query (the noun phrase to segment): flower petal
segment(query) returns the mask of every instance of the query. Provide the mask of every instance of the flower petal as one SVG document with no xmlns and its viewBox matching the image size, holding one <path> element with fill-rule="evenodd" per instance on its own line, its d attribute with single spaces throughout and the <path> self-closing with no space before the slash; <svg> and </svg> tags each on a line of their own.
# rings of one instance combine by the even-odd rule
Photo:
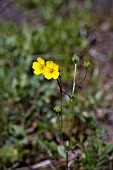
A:
<svg viewBox="0 0 113 170">
<path fill-rule="evenodd" d="M 40 57 L 38 57 L 37 60 L 40 64 L 45 65 L 45 60 Z"/>
<path fill-rule="evenodd" d="M 54 71 L 52 75 L 53 79 L 57 79 L 59 76 L 59 72 L 55 71 Z"/>
<path fill-rule="evenodd" d="M 38 75 L 42 73 L 39 68 L 38 68 L 34 70 L 34 74 Z"/>
<path fill-rule="evenodd" d="M 56 71 L 58 71 L 59 67 L 55 62 L 53 65 L 53 69 Z"/>
<path fill-rule="evenodd" d="M 53 61 L 47 61 L 46 63 L 46 67 L 51 68 L 53 68 Z"/>
<path fill-rule="evenodd" d="M 37 62 L 33 62 L 32 68 L 35 69 L 39 67 L 39 63 Z"/>
<path fill-rule="evenodd" d="M 43 74 L 49 73 L 50 71 L 50 69 L 45 66 L 43 69 Z"/>
<path fill-rule="evenodd" d="M 48 73 L 44 74 L 44 77 L 49 80 L 50 79 L 52 78 L 52 74 L 51 73 Z"/>
</svg>

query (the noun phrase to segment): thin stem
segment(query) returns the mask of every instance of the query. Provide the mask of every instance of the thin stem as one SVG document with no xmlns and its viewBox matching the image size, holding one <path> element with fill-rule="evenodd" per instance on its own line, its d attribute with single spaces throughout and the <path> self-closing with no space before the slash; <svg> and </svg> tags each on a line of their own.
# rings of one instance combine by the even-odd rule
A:
<svg viewBox="0 0 113 170">
<path fill-rule="evenodd" d="M 72 94 L 73 97 L 75 89 L 76 79 L 76 72 L 77 64 L 75 63 L 74 76 L 73 85 Z"/>
<path fill-rule="evenodd" d="M 67 93 L 62 89 L 62 86 L 58 79 L 57 78 L 57 82 L 59 86 L 60 90 L 60 92 L 65 93 L 63 94 L 67 95 L 70 99 L 71 97 L 72 96 Z"/>
<path fill-rule="evenodd" d="M 87 76 L 88 68 L 85 69 L 85 74 L 83 78 L 76 82 L 76 84 L 80 83 L 80 82 L 84 81 Z"/>
<path fill-rule="evenodd" d="M 85 79 L 87 75 L 87 67 L 85 70 L 85 74 L 82 80 L 79 81 L 81 81 L 85 80 Z"/>
<path fill-rule="evenodd" d="M 58 127 L 59 131 L 61 126 L 60 125 L 60 114 L 58 112 Z"/>
<path fill-rule="evenodd" d="M 60 76 L 60 80 L 61 92 L 60 91 L 61 99 L 61 132 L 62 130 L 63 118 L 62 111 L 63 107 L 62 100 L 62 85 L 61 78 Z"/>
<path fill-rule="evenodd" d="M 66 149 L 66 170 L 68 170 L 68 151 Z"/>
<path fill-rule="evenodd" d="M 75 115 L 74 117 L 74 111 L 73 98 L 71 98 L 70 100 L 71 104 L 72 116 L 72 126 L 69 139 L 69 145 L 70 143 L 70 138 L 71 138 L 74 126 L 74 119 Z M 74 74 L 73 83 L 72 96 L 73 97 L 74 95 L 76 82 L 76 76 L 77 68 L 77 64 L 75 62 Z"/>
<path fill-rule="evenodd" d="M 72 126 L 69 139 L 69 144 L 70 142 L 70 138 L 71 138 L 74 126 L 74 108 L 73 101 L 71 101 L 71 105 L 72 115 Z"/>
<path fill-rule="evenodd" d="M 60 95 L 61 105 L 60 103 L 61 107 L 61 111 L 59 115 L 60 127 L 59 131 L 60 129 L 61 138 L 62 142 L 65 148 L 64 140 L 63 142 L 62 129 L 63 120 L 62 113 L 63 108 L 62 97 L 62 92 L 63 94 L 62 89 L 62 87 L 61 76 L 59 81 L 57 78 L 57 82 L 59 86 L 60 90 Z"/>
<path fill-rule="evenodd" d="M 70 98 L 71 98 L 71 95 L 70 95 L 64 91 L 62 89 L 62 93 L 64 93 L 66 95 Z"/>
<path fill-rule="evenodd" d="M 61 102 L 61 111 L 59 117 L 60 115 L 59 119 L 61 116 L 60 123 L 60 133 L 62 142 L 65 149 L 66 157 L 66 170 L 68 170 L 68 151 L 63 139 L 62 130 L 63 118 L 62 111 L 63 113 L 63 108 L 62 95 L 64 93 L 62 89 L 62 82 L 61 77 L 58 79 L 57 80 L 60 90 L 60 94 Z M 70 98 L 72 97 L 68 95 Z M 67 94 L 66 93 L 66 95 L 67 95 Z"/>
</svg>

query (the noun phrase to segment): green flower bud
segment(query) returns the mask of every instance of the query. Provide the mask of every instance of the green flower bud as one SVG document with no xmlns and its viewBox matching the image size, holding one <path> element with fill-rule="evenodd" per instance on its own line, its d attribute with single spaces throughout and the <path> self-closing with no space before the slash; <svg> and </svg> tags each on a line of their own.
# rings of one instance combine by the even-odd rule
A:
<svg viewBox="0 0 113 170">
<path fill-rule="evenodd" d="M 72 56 L 72 60 L 75 64 L 76 63 L 79 61 L 79 58 L 75 53 L 73 57 Z"/>
<path fill-rule="evenodd" d="M 90 61 L 84 61 L 83 66 L 87 68 L 91 65 Z"/>
<path fill-rule="evenodd" d="M 56 105 L 54 108 L 54 110 L 58 113 L 62 112 L 61 111 L 61 106 L 60 105 Z"/>
</svg>

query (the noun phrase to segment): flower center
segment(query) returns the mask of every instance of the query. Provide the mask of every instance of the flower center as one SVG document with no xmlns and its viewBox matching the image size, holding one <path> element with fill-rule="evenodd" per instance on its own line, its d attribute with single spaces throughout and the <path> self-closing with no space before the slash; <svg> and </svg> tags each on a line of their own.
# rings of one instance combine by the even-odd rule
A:
<svg viewBox="0 0 113 170">
<path fill-rule="evenodd" d="M 43 67 L 45 66 L 41 65 L 41 69 L 45 68 Z"/>
<path fill-rule="evenodd" d="M 52 69 L 51 68 L 50 73 L 53 73 L 54 71 L 54 69 Z"/>
</svg>

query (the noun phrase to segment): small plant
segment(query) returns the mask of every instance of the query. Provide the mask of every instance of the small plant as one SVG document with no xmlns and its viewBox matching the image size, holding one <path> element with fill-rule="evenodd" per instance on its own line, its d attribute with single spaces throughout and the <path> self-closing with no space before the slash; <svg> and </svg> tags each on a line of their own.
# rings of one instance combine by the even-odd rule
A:
<svg viewBox="0 0 113 170">
<path fill-rule="evenodd" d="M 63 146 L 59 149 L 63 148 L 61 149 L 65 150 L 64 156 L 66 159 L 66 169 L 68 170 L 69 160 L 69 153 L 74 147 L 71 142 L 72 134 L 75 123 L 75 117 L 76 115 L 74 109 L 74 104 L 76 100 L 75 91 L 76 85 L 77 79 L 76 81 L 77 71 L 77 65 L 79 61 L 79 57 L 76 55 L 75 54 L 72 58 L 72 60 L 74 64 L 74 72 L 73 83 L 72 92 L 73 93 L 69 94 L 63 90 L 62 83 L 62 74 L 60 70 L 58 65 L 52 61 L 46 61 L 40 57 L 38 57 L 36 62 L 33 62 L 32 68 L 34 69 L 34 74 L 38 75 L 43 74 L 45 78 L 49 80 L 53 78 L 53 79 L 57 80 L 57 83 L 59 87 L 60 93 L 60 105 L 56 105 L 54 108 L 54 110 L 58 115 L 58 132 L 60 135 L 60 136 L 62 143 Z M 64 114 L 63 107 L 63 94 L 68 96 L 70 100 L 70 107 L 71 112 L 70 116 L 72 121 L 70 131 L 70 137 L 69 135 L 68 140 L 65 141 L 63 137 L 63 112 Z M 89 60 L 88 62 L 84 62 L 84 67 L 87 69 L 90 64 Z M 85 74 L 85 76 L 84 79 L 86 76 Z"/>
</svg>

